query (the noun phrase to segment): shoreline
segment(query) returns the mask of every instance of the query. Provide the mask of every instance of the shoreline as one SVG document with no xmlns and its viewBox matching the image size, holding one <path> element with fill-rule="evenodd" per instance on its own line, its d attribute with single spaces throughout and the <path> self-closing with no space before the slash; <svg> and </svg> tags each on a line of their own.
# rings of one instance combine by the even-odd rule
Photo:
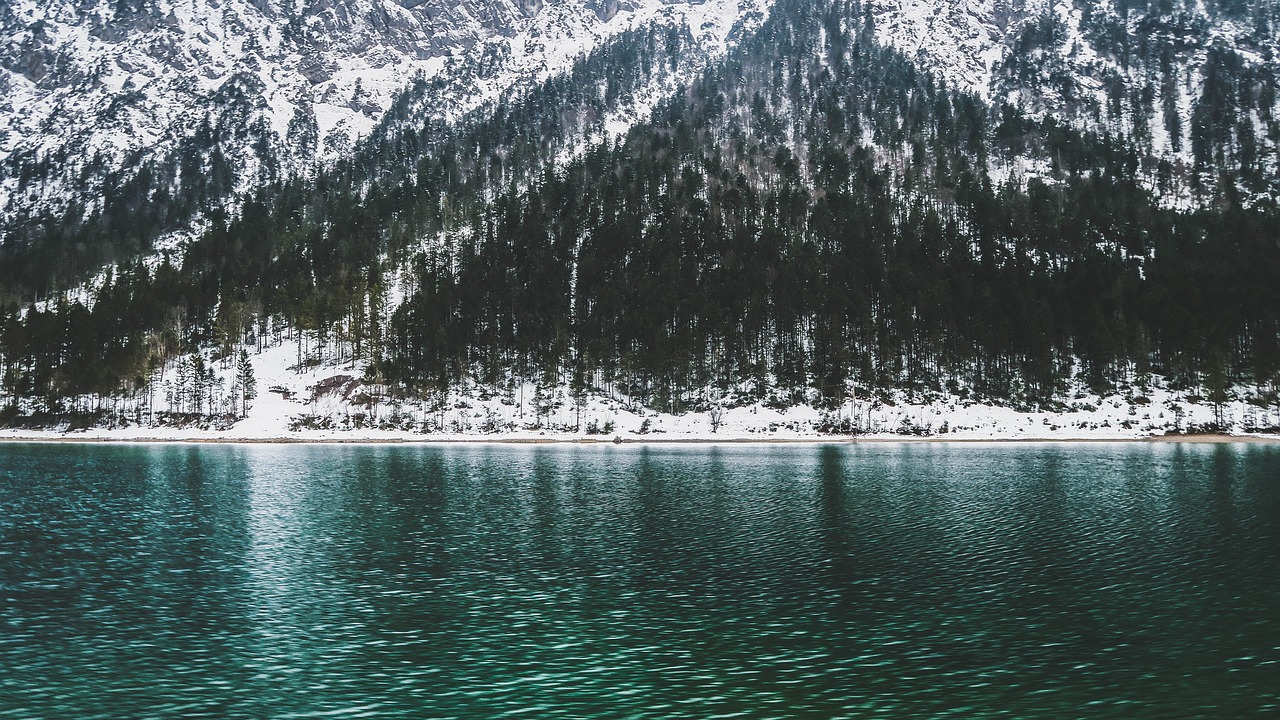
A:
<svg viewBox="0 0 1280 720">
<path fill-rule="evenodd" d="M 570 437 L 414 437 L 392 438 L 296 437 L 126 437 L 78 436 L 73 434 L 14 436 L 0 436 L 0 444 L 28 444 L 51 443 L 80 444 L 132 444 L 195 445 L 216 444 L 239 445 L 595 445 L 835 445 L 880 444 L 1103 444 L 1126 443 L 1169 444 L 1280 444 L 1280 435 L 1235 435 L 1219 433 L 1121 437 L 1006 437 L 870 436 L 785 437 L 777 438 L 721 437 L 622 438 L 620 443 L 610 439 Z"/>
<path fill-rule="evenodd" d="M 1178 443 L 1280 443 L 1280 434 L 1183 434 L 1174 428 L 1195 430 L 1214 426 L 1276 429 L 1280 424 L 1280 412 L 1238 399 L 1223 407 L 1218 418 L 1210 406 L 1154 383 L 1140 399 L 1129 394 L 1096 395 L 1078 387 L 1053 408 L 1017 409 L 950 395 L 917 398 L 898 392 L 886 398 L 850 400 L 835 409 L 823 410 L 807 404 L 776 406 L 756 398 L 745 404 L 735 400 L 712 410 L 666 413 L 595 392 L 568 404 L 569 387 L 539 388 L 526 383 L 498 394 L 465 387 L 429 411 L 420 401 L 384 402 L 373 412 L 361 393 L 358 368 L 332 365 L 295 369 L 292 345 L 270 347 L 251 358 L 259 387 L 267 387 L 241 417 L 207 416 L 198 424 L 179 417 L 178 424 L 151 425 L 132 421 L 71 429 L 67 422 L 0 428 L 0 443 L 264 444 L 425 445 L 613 444 L 616 435 L 624 445 L 661 445 L 908 444 L 1174 442 Z M 532 400 L 541 391 L 557 400 L 539 414 Z M 854 435 L 822 432 L 859 429 L 870 432 Z"/>
</svg>

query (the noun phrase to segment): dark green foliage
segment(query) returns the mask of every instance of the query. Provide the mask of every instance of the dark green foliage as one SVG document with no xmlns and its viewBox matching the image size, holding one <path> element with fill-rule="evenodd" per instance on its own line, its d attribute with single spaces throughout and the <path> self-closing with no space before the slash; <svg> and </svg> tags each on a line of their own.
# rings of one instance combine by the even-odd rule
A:
<svg viewBox="0 0 1280 720">
<path fill-rule="evenodd" d="M 237 360 L 234 387 L 238 402 L 240 415 L 245 417 L 248 413 L 250 403 L 257 395 L 257 385 L 252 365 L 247 351 L 242 347 L 238 355 Z"/>
</svg>

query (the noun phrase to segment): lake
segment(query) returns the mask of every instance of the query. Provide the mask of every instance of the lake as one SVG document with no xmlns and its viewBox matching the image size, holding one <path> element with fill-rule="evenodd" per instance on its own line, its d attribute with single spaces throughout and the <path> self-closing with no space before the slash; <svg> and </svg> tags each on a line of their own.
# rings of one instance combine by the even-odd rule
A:
<svg viewBox="0 0 1280 720">
<path fill-rule="evenodd" d="M 272 717 L 448 718 L 983 717 L 1248 717 L 1280 714 L 1280 446 L 1131 444 L 877 444 L 822 446 L 293 446 L 0 444 L 0 718 Z"/>
</svg>

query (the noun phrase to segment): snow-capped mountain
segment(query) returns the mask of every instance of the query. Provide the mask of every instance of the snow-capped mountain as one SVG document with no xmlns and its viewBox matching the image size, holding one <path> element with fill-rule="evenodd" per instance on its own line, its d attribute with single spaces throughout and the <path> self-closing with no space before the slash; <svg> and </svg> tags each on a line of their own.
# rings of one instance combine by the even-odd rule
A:
<svg viewBox="0 0 1280 720">
<path fill-rule="evenodd" d="M 0 4 L 0 166 L 0 209 L 56 204 L 92 189 L 105 172 L 175 149 L 186 139 L 202 136 L 204 149 L 215 143 L 245 187 L 277 171 L 304 165 L 343 154 L 372 129 L 392 102 L 416 77 L 468 77 L 424 112 L 457 115 L 525 80 L 545 79 L 612 35 L 653 21 L 681 24 L 707 49 L 722 48 L 734 27 L 764 9 L 762 0 L 715 0 L 694 4 L 653 0 L 472 0 L 460 2 L 397 0 L 16 0 Z"/>
<path fill-rule="evenodd" d="M 709 59 L 767 14 L 771 0 L 711 0 L 699 3 L 656 0 L 472 0 L 456 3 L 424 0 L 15 0 L 0 5 L 0 210 L 10 215 L 77 204 L 90 208 L 102 182 L 119 183 L 150 158 L 181 153 L 188 172 L 229 179 L 220 186 L 241 191 L 323 160 L 346 156 L 416 79 L 442 79 L 435 93 L 412 109 L 421 119 L 457 116 L 520 85 L 552 76 L 617 33 L 657 21 L 685 27 Z M 876 40 L 900 49 L 921 68 L 991 101 L 1008 102 L 1034 117 L 1056 116 L 1078 128 L 1126 136 L 1149 158 L 1172 160 L 1169 177 L 1220 162 L 1243 166 L 1259 176 L 1276 173 L 1280 107 L 1275 88 L 1280 69 L 1280 3 L 1170 2 L 1149 6 L 1124 0 L 1069 2 L 1054 0 L 868 0 L 861 11 L 872 18 Z M 1254 181 L 1241 189 L 1255 196 L 1266 189 Z"/>
<path fill-rule="evenodd" d="M 1158 4 L 1125 0 L 869 0 L 878 40 L 892 45 L 951 84 L 995 101 L 1007 101 L 1033 117 L 1054 117 L 1083 129 L 1125 136 L 1145 155 L 1166 158 L 1186 166 L 1223 164 L 1275 175 L 1278 168 L 1276 143 L 1280 140 L 1280 100 L 1275 89 L 1280 70 L 1280 3 L 1270 0 L 1255 2 L 1167 0 Z"/>
</svg>

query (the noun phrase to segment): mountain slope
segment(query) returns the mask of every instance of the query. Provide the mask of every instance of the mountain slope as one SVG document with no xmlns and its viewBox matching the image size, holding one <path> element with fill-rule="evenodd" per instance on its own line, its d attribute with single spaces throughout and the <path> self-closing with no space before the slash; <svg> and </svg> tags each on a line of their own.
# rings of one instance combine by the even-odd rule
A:
<svg viewBox="0 0 1280 720">
<path fill-rule="evenodd" d="M 12 214 L 41 204 L 56 207 L 91 197 L 108 172 L 141 165 L 204 135 L 201 145 L 217 144 L 237 178 L 232 187 L 242 190 L 320 159 L 344 156 L 370 130 L 415 77 L 445 77 L 449 91 L 419 110 L 430 117 L 455 117 L 518 83 L 527 84 L 568 68 L 575 58 L 617 33 L 657 20 L 683 23 L 701 45 L 720 48 L 739 20 L 759 7 L 721 0 L 695 5 L 644 0 L 623 3 L 576 0 L 542 3 L 489 0 L 458 3 L 343 0 L 337 2 L 166 0 L 58 0 L 52 3 L 20 0 L 0 6 L 0 183 L 0 209 Z"/>
<path fill-rule="evenodd" d="M 208 227 L 211 214 L 236 211 L 235 197 L 351 156 L 358 141 L 383 123 L 436 127 L 568 72 L 585 55 L 629 31 L 654 26 L 680 28 L 685 39 L 678 71 L 686 75 L 760 22 L 767 5 L 725 0 L 693 5 L 661 2 L 605 3 L 575 0 L 539 5 L 492 4 L 402 7 L 393 3 L 276 3 L 258 2 L 62 3 L 49 7 L 25 1 L 0 8 L 0 19 L 8 44 L 0 49 L 0 81 L 9 91 L 0 104 L 0 288 L 29 296 L 75 285 L 108 263 L 179 245 Z M 616 135 L 676 81 L 663 73 L 643 73 L 654 85 L 604 97 L 597 111 Z"/>
<path fill-rule="evenodd" d="M 1061 2 L 1054 0 L 946 0 L 926 3 L 915 0 L 871 0 L 868 5 L 877 37 L 952 84 L 998 101 L 1007 101 L 1034 118 L 1055 117 L 1078 128 L 1124 136 L 1141 153 L 1148 185 L 1158 190 L 1164 202 L 1190 204 L 1225 195 L 1249 202 L 1280 199 L 1280 92 L 1280 2 L 1221 2 L 1106 0 L 1099 2 Z"/>
</svg>

